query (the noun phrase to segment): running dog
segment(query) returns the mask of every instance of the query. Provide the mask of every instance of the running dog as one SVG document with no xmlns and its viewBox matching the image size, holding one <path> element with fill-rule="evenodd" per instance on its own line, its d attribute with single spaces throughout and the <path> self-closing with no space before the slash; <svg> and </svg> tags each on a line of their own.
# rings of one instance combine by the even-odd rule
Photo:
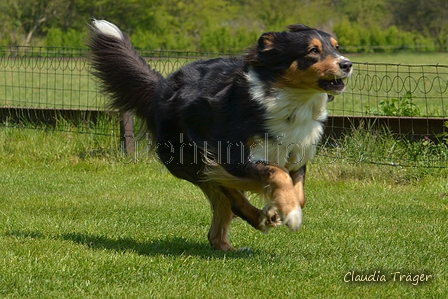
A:
<svg viewBox="0 0 448 299">
<path fill-rule="evenodd" d="M 161 161 L 174 176 L 188 181 L 199 187 L 210 201 L 213 215 L 208 237 L 211 246 L 217 250 L 235 250 L 228 241 L 229 226 L 235 216 L 241 217 L 257 230 L 263 231 L 284 224 L 292 231 L 297 231 L 302 223 L 302 209 L 305 203 L 304 184 L 307 162 L 315 156 L 316 146 L 323 133 L 323 125 L 327 118 L 326 103 L 345 90 L 344 79 L 352 74 L 352 63 L 338 52 L 338 42 L 329 34 L 300 24 L 288 26 L 286 31 L 263 33 L 256 43 L 238 58 L 218 58 L 193 62 L 165 77 L 153 69 L 134 49 L 128 37 L 116 25 L 104 20 L 94 20 L 90 27 L 88 43 L 93 74 L 98 77 L 103 91 L 110 96 L 109 107 L 122 112 L 130 111 L 144 121 L 145 128 L 153 138 L 154 149 Z M 257 193 L 266 200 L 266 206 L 262 209 L 255 208 L 246 197 L 246 191 Z"/>
</svg>

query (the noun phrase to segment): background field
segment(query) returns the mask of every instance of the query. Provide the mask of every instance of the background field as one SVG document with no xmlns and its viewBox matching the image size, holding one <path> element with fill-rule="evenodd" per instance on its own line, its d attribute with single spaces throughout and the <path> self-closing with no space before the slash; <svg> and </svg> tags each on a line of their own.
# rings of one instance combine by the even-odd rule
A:
<svg viewBox="0 0 448 299">
<path fill-rule="evenodd" d="M 394 53 L 375 53 L 353 54 L 343 54 L 354 62 L 363 63 L 367 62 L 372 63 L 381 63 L 404 64 L 433 64 L 448 65 L 448 57 L 447 53 L 441 52 L 424 53 L 412 52 L 396 52 Z"/>
<path fill-rule="evenodd" d="M 117 153 L 116 139 L 105 136 L 74 134 L 67 132 L 43 131 L 2 127 L 0 131 L 0 265 L 0 298 L 318 298 L 446 298 L 448 294 L 448 262 L 447 257 L 448 169 L 407 168 L 348 163 L 343 159 L 328 161 L 323 154 L 309 166 L 306 189 L 308 199 L 304 214 L 304 224 L 299 233 L 289 233 L 284 226 L 264 234 L 255 231 L 242 221 L 233 221 L 230 240 L 237 247 L 250 246 L 252 251 L 229 253 L 213 252 L 208 244 L 206 237 L 210 221 L 210 209 L 206 200 L 199 190 L 186 182 L 174 178 L 148 156 L 137 163 Z M 350 271 L 365 274 L 381 273 L 386 275 L 388 281 L 368 283 L 344 282 L 344 276 Z M 392 281 L 393 272 L 432 275 L 433 279 L 415 286 L 408 282 Z"/>
</svg>

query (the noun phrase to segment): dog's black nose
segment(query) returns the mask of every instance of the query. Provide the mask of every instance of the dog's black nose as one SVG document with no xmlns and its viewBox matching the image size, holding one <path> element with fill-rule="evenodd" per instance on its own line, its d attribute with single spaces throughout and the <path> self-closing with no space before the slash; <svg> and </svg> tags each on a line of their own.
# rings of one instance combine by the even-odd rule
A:
<svg viewBox="0 0 448 299">
<path fill-rule="evenodd" d="M 339 65 L 342 70 L 348 73 L 351 69 L 352 65 L 352 62 L 349 60 L 344 60 L 340 62 L 339 61 Z"/>
</svg>

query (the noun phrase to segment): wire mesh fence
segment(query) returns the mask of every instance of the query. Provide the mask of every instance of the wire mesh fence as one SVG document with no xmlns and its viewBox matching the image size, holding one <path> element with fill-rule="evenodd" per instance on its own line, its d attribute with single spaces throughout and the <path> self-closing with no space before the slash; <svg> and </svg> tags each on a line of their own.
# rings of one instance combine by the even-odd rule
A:
<svg viewBox="0 0 448 299">
<path fill-rule="evenodd" d="M 96 134 L 118 134 L 120 127 L 118 117 L 105 112 L 104 108 L 106 99 L 98 90 L 97 82 L 89 71 L 89 66 L 86 59 L 87 49 L 35 47 L 0 47 L 0 120 L 4 123 L 19 121 L 26 125 L 31 125 L 37 121 L 46 124 L 57 125 L 58 130 L 72 130 L 74 125 L 79 132 L 92 132 Z M 366 63 L 354 63 L 354 74 L 348 79 L 346 92 L 330 103 L 328 109 L 331 116 L 327 124 L 326 135 L 341 138 L 341 133 L 352 131 L 353 127 L 362 127 L 364 134 L 386 129 L 394 138 L 411 137 L 422 142 L 427 141 L 445 144 L 448 137 L 448 65 L 417 65 Z M 154 68 L 165 76 L 188 63 L 200 59 L 231 56 L 227 54 L 174 51 L 139 51 Z M 436 165 L 446 167 L 447 163 L 444 154 L 436 153 L 438 161 Z M 385 161 L 372 156 L 371 161 Z M 397 163 L 392 161 L 388 157 L 386 164 Z M 326 141 L 326 145 L 336 143 Z M 62 119 L 75 121 L 58 121 Z"/>
<path fill-rule="evenodd" d="M 99 93 L 96 82 L 90 73 L 86 58 L 87 50 L 82 49 L 35 47 L 0 47 L 0 105 L 4 107 L 17 107 L 59 109 L 104 110 L 105 98 Z M 171 51 L 141 51 L 153 68 L 165 75 L 192 61 L 207 57 L 224 56 L 224 54 Z"/>
<path fill-rule="evenodd" d="M 333 115 L 352 115 L 426 117 L 443 117 L 448 115 L 448 65 L 417 65 L 372 63 L 354 63 L 354 73 L 347 81 L 347 92 L 342 96 L 342 100 L 332 102 L 329 108 Z"/>
<path fill-rule="evenodd" d="M 98 110 L 103 109 L 104 99 L 97 91 L 97 87 L 88 70 L 85 57 L 86 49 L 45 48 L 23 47 L 5 47 L 0 49 L 0 105 L 7 107 L 17 107 L 63 109 L 75 109 Z"/>
</svg>

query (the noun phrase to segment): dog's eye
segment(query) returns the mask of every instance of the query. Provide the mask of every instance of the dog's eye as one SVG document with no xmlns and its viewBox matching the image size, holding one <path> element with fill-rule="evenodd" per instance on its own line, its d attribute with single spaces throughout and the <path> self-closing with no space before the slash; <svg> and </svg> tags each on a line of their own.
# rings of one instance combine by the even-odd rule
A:
<svg viewBox="0 0 448 299">
<path fill-rule="evenodd" d="M 309 54 L 319 54 L 319 49 L 320 48 L 314 47 L 309 50 Z"/>
</svg>

